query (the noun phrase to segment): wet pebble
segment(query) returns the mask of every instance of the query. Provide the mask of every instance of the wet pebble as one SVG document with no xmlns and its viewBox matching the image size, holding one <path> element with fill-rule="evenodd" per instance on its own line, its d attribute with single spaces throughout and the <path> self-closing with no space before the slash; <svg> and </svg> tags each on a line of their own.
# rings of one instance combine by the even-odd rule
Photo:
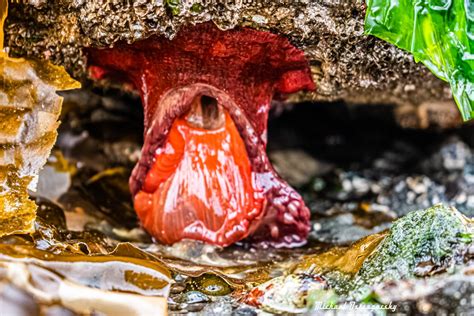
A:
<svg viewBox="0 0 474 316">
<path fill-rule="evenodd" d="M 187 292 L 182 294 L 175 299 L 178 303 L 186 304 L 190 304 L 205 303 L 210 301 L 210 298 L 205 294 L 201 292 L 197 291 L 189 291 Z"/>
<path fill-rule="evenodd" d="M 320 242 L 327 243 L 331 243 L 339 245 L 345 245 L 371 234 L 379 232 L 389 227 L 390 223 L 385 223 L 374 227 L 370 229 L 364 227 L 357 224 L 354 215 L 349 213 L 345 213 L 327 218 L 318 218 L 313 225 L 313 229 L 310 233 L 310 239 Z"/>
<path fill-rule="evenodd" d="M 185 310 L 188 312 L 199 312 L 203 310 L 205 308 L 206 304 L 204 303 L 194 303 L 196 304 L 191 304 L 186 306 Z"/>
<path fill-rule="evenodd" d="M 275 168 L 282 177 L 291 185 L 296 187 L 300 187 L 310 182 L 313 177 L 327 173 L 332 167 L 330 164 L 317 160 L 304 151 L 302 150 L 288 149 L 286 150 L 279 150 L 270 152 L 269 156 Z"/>
<path fill-rule="evenodd" d="M 170 290 L 171 294 L 178 294 L 183 292 L 186 288 L 186 286 L 184 284 L 180 283 L 176 283 L 172 285 Z"/>
<path fill-rule="evenodd" d="M 327 178 L 328 183 L 326 192 L 322 192 L 327 198 L 332 199 L 339 201 L 344 202 L 365 197 L 371 193 L 372 184 L 372 180 L 359 173 L 342 171 L 343 170 L 339 170 L 334 174 Z"/>
<path fill-rule="evenodd" d="M 218 316 L 223 315 L 231 315 L 232 311 L 232 305 L 229 299 L 221 299 L 206 305 L 202 311 L 200 312 L 204 315 L 214 315 Z"/>
<path fill-rule="evenodd" d="M 257 314 L 257 313 L 254 309 L 246 307 L 241 308 L 236 309 L 232 312 L 232 316 L 256 316 Z"/>
<path fill-rule="evenodd" d="M 452 171 L 462 171 L 469 162 L 472 157 L 472 154 L 470 149 L 459 137 L 455 136 L 445 141 L 435 153 L 421 163 L 421 169 L 426 172 L 436 172 L 440 170 Z"/>
</svg>

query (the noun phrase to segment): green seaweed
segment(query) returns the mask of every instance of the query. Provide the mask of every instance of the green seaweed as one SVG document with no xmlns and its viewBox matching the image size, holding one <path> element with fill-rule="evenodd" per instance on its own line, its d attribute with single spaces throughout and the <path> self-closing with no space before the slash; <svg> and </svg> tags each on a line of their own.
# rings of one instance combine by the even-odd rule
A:
<svg viewBox="0 0 474 316">
<path fill-rule="evenodd" d="M 438 77 L 450 83 L 454 98 L 460 110 L 464 120 L 474 119 L 474 0 L 367 0 L 367 7 L 365 23 L 365 33 L 378 37 L 412 53 L 416 61 L 420 61 L 424 64 Z"/>
</svg>

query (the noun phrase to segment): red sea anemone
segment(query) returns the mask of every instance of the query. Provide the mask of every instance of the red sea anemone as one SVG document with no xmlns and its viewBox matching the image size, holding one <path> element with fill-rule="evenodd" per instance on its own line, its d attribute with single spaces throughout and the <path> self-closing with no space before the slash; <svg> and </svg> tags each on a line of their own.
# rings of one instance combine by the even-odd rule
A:
<svg viewBox="0 0 474 316">
<path fill-rule="evenodd" d="M 111 76 L 131 82 L 141 94 L 145 117 L 144 144 L 141 158 L 134 170 L 130 182 L 136 211 L 145 229 L 159 241 L 170 244 L 186 238 L 226 246 L 246 238 L 268 242 L 275 246 L 294 246 L 304 244 L 309 230 L 309 211 L 298 193 L 276 174 L 265 153 L 268 112 L 272 97 L 314 88 L 307 61 L 302 51 L 291 45 L 287 39 L 271 33 L 245 28 L 221 31 L 212 24 L 201 24 L 183 29 L 172 41 L 161 37 L 155 37 L 131 44 L 119 44 L 112 48 L 89 49 L 89 63 L 95 77 Z"/>
</svg>

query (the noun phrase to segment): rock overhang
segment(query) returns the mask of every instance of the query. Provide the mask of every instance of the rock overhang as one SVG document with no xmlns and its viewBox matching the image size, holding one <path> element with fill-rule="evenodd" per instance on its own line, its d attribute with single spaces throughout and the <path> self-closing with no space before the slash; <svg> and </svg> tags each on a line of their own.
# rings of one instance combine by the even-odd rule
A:
<svg viewBox="0 0 474 316">
<path fill-rule="evenodd" d="M 7 44 L 14 55 L 26 55 L 49 59 L 58 64 L 64 65 L 77 77 L 86 78 L 86 61 L 82 47 L 108 47 L 124 41 L 130 43 L 155 35 L 162 35 L 171 39 L 182 29 L 188 26 L 211 21 L 224 31 L 240 26 L 244 26 L 267 31 L 284 36 L 293 44 L 304 51 L 311 64 L 312 77 L 318 88 L 314 92 L 297 94 L 290 101 L 330 101 L 341 100 L 351 104 L 396 104 L 395 115 L 401 126 L 416 127 L 427 127 L 433 124 L 445 127 L 456 125 L 460 121 L 448 86 L 433 76 L 423 65 L 415 63 L 410 55 L 381 40 L 364 35 L 364 23 L 365 5 L 362 1 L 268 1 L 227 2 L 217 3 L 197 1 L 163 1 L 152 3 L 145 1 L 39 1 L 31 1 L 27 4 L 13 5 L 6 30 L 8 35 Z"/>
</svg>

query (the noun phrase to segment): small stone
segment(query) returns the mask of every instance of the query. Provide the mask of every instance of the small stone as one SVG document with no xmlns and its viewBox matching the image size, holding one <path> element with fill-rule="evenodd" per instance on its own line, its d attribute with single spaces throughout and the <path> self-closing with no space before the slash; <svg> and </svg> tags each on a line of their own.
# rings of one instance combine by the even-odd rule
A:
<svg viewBox="0 0 474 316">
<path fill-rule="evenodd" d="M 254 309 L 245 307 L 243 308 L 239 308 L 235 310 L 232 312 L 232 316 L 256 316 L 257 314 L 257 313 Z"/>
<path fill-rule="evenodd" d="M 176 301 L 180 303 L 190 304 L 205 303 L 210 301 L 209 297 L 205 294 L 201 292 L 197 291 L 189 291 L 185 293 L 184 293 L 177 298 Z"/>
<path fill-rule="evenodd" d="M 317 160 L 304 151 L 291 149 L 292 150 L 280 150 L 269 153 L 269 156 L 272 161 L 273 165 L 280 175 L 292 186 L 299 187 L 308 183 L 316 176 L 324 174 L 332 168 L 330 165 Z"/>
<path fill-rule="evenodd" d="M 177 294 L 182 293 L 185 289 L 186 288 L 184 284 L 180 283 L 176 283 L 172 285 L 170 291 L 173 294 Z"/>
<path fill-rule="evenodd" d="M 420 312 L 424 314 L 426 314 L 432 312 L 432 304 L 425 300 L 421 300 L 417 303 L 417 307 Z"/>
<path fill-rule="evenodd" d="M 197 303 L 193 304 L 186 306 L 186 310 L 189 312 L 198 312 L 202 311 L 205 307 L 206 305 L 203 303 Z"/>
<path fill-rule="evenodd" d="M 264 16 L 260 15 L 255 15 L 252 17 L 252 21 L 255 23 L 260 24 L 265 24 L 267 23 L 267 19 Z"/>
</svg>

